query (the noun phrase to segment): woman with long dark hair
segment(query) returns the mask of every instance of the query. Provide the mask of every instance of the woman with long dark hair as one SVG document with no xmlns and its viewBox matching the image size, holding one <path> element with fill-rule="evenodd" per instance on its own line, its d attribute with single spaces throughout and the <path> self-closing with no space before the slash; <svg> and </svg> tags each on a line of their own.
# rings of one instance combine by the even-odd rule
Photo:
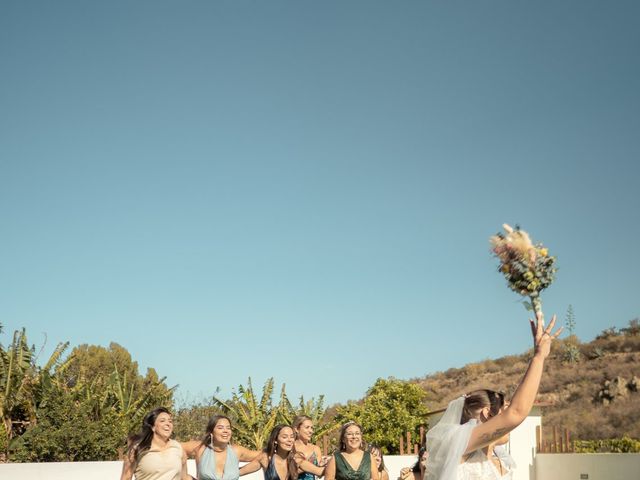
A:
<svg viewBox="0 0 640 480">
<path fill-rule="evenodd" d="M 505 408 L 504 396 L 492 390 L 478 390 L 450 402 L 448 407 L 440 421 L 427 432 L 427 446 L 429 457 L 426 468 L 426 480 L 496 480 L 508 478 L 512 475 L 506 464 L 498 457 L 488 450 L 491 446 L 504 440 L 508 434 L 525 420 L 531 409 L 537 393 L 542 375 L 545 360 L 549 355 L 552 342 L 560 333 L 562 329 L 552 332 L 556 320 L 555 315 L 545 329 L 543 314 L 537 313 L 536 322 L 530 321 L 531 330 L 534 346 L 534 353 L 525 374 L 512 399 L 509 408 Z"/>
<path fill-rule="evenodd" d="M 230 419 L 223 415 L 215 415 L 208 422 L 204 436 L 195 452 L 198 480 L 236 480 L 240 477 L 239 461 L 249 462 L 256 458 L 260 453 L 238 445 L 231 445 L 232 428 Z"/>
<path fill-rule="evenodd" d="M 243 466 L 240 470 L 240 475 L 243 475 L 254 472 L 262 468 L 264 473 L 264 480 L 298 480 L 298 469 L 321 476 L 323 469 L 315 465 L 304 459 L 302 455 L 295 455 L 294 451 L 295 436 L 293 428 L 287 425 L 280 424 L 273 429 L 261 454 L 251 462 Z"/>
<path fill-rule="evenodd" d="M 418 452 L 418 458 L 413 467 L 405 467 L 400 470 L 399 480 L 423 480 L 426 464 L 428 459 L 428 455 L 426 447 L 421 447 Z"/>
<path fill-rule="evenodd" d="M 389 480 L 389 475 L 384 462 L 384 457 L 380 446 L 374 444 L 370 444 L 368 449 L 373 461 L 374 468 L 376 468 L 378 472 L 379 480 Z"/>
<path fill-rule="evenodd" d="M 373 467 L 370 452 L 364 450 L 365 445 L 363 440 L 362 431 L 362 427 L 358 424 L 352 421 L 346 423 L 341 427 L 339 439 L 339 451 L 335 452 L 333 461 L 329 462 L 325 470 L 325 480 L 379 480 L 378 469 Z"/>
<path fill-rule="evenodd" d="M 171 414 L 168 409 L 160 407 L 153 410 L 144 417 L 141 430 L 136 434 L 129 437 L 123 464 L 121 480 L 131 480 L 134 474 L 137 480 L 187 480 L 191 478 L 187 473 L 186 463 L 187 457 L 180 443 L 170 438 L 173 432 L 173 422 Z"/>
</svg>

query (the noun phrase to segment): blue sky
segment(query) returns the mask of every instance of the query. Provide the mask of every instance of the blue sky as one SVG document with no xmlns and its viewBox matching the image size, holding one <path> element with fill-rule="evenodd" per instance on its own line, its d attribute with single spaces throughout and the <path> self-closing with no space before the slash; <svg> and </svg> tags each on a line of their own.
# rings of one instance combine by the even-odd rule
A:
<svg viewBox="0 0 640 480">
<path fill-rule="evenodd" d="M 0 8 L 0 322 L 5 325 L 4 344 L 13 330 L 25 326 L 32 342 L 52 347 L 58 342 L 124 345 L 143 368 L 151 366 L 179 387 L 178 397 L 200 399 L 220 388 L 223 396 L 251 376 L 258 386 L 271 375 L 293 396 L 325 394 L 330 403 L 360 398 L 377 377 L 412 378 L 470 362 L 524 351 L 530 343 L 526 311 L 505 284 L 489 254 L 488 239 L 504 222 L 521 225 L 558 256 L 558 279 L 543 296 L 546 311 L 563 316 L 572 303 L 579 337 L 587 341 L 608 326 L 623 326 L 638 315 L 640 126 L 639 3 L 581 1 L 495 2 L 247 2 L 243 1 L 33 2 L 5 1 Z"/>
</svg>

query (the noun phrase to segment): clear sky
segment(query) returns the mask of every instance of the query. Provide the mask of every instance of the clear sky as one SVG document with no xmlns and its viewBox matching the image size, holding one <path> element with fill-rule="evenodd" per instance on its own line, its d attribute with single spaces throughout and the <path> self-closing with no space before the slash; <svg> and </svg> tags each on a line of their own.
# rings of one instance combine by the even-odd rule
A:
<svg viewBox="0 0 640 480">
<path fill-rule="evenodd" d="M 524 351 L 530 344 L 527 312 L 507 287 L 489 253 L 488 239 L 504 222 L 521 225 L 558 256 L 558 279 L 542 297 L 547 313 L 564 313 L 573 304 L 579 337 L 588 341 L 608 326 L 623 326 L 640 314 L 640 223 L 638 185 L 640 178 L 640 4 L 636 1 L 382 1 L 4 1 L 0 6 L 0 316 L 5 345 L 14 329 L 25 327 L 32 343 L 71 341 L 71 345 L 120 343 L 143 368 L 151 366 L 179 387 L 178 396 L 201 399 L 220 387 L 223 396 L 251 376 L 258 387 L 271 375 L 293 396 L 325 394 L 329 403 L 360 398 L 377 377 L 411 378 L 475 361 Z"/>
</svg>

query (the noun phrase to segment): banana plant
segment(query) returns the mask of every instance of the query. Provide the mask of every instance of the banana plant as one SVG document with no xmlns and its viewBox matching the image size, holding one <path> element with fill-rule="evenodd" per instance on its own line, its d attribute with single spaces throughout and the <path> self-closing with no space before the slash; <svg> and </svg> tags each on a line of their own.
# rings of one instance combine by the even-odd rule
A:
<svg viewBox="0 0 640 480">
<path fill-rule="evenodd" d="M 281 411 L 273 406 L 272 397 L 274 382 L 273 378 L 268 379 L 262 389 L 262 394 L 259 399 L 255 392 L 250 377 L 247 386 L 239 385 L 237 392 L 233 391 L 231 400 L 224 400 L 216 396 L 213 397 L 213 406 L 221 410 L 224 414 L 229 416 L 233 422 L 234 436 L 237 442 L 248 448 L 257 449 L 263 448 L 271 431 L 279 421 Z"/>
</svg>

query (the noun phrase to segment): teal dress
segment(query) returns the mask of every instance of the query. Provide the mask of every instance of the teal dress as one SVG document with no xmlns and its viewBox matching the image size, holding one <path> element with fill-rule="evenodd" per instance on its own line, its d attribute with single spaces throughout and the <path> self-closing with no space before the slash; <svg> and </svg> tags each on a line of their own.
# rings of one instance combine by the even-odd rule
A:
<svg viewBox="0 0 640 480">
<path fill-rule="evenodd" d="M 264 480 L 281 480 L 279 476 L 275 467 L 274 459 L 273 455 L 269 461 L 268 466 L 264 473 Z"/>
<path fill-rule="evenodd" d="M 304 471 L 298 474 L 298 480 L 315 480 L 316 476 L 313 474 L 309 472 L 304 472 Z M 307 461 L 317 466 L 318 464 L 318 460 L 315 451 L 314 451 L 311 456 L 307 458 Z"/>
<path fill-rule="evenodd" d="M 369 452 L 364 452 L 362 459 L 357 470 L 354 470 L 339 451 L 334 454 L 336 465 L 336 474 L 335 476 L 336 480 L 371 480 L 371 457 Z"/>
<path fill-rule="evenodd" d="M 206 447 L 203 452 L 197 467 L 198 475 L 198 480 L 238 480 L 240 475 L 239 470 L 239 460 L 233 448 L 228 445 L 227 448 L 227 454 L 222 477 L 218 477 L 216 473 L 216 453 L 213 449 Z"/>
</svg>

